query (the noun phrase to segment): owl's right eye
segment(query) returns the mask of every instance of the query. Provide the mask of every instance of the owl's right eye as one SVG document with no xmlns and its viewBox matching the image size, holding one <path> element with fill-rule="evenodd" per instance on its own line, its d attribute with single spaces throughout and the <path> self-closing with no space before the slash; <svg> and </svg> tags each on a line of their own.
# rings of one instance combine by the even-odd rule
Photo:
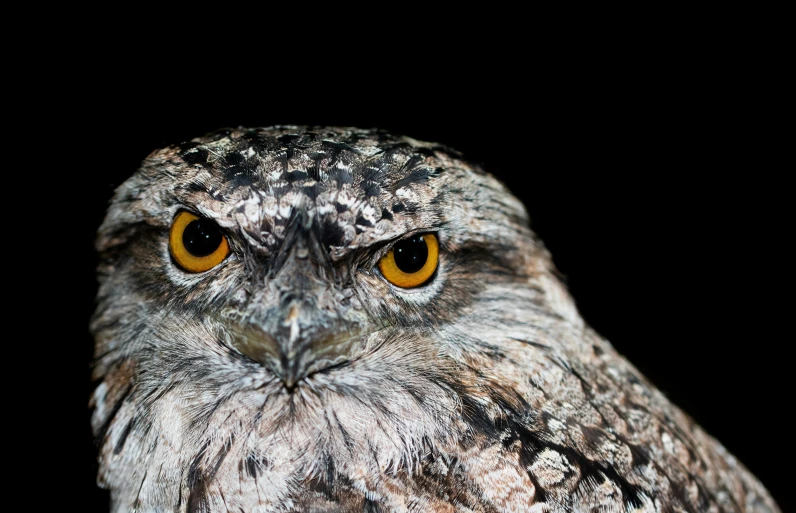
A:
<svg viewBox="0 0 796 513">
<path fill-rule="evenodd" d="M 169 238 L 169 250 L 176 263 L 186 271 L 196 273 L 206 271 L 221 263 L 228 255 L 230 250 L 227 240 L 217 223 L 211 219 L 195 215 L 186 211 L 181 211 L 176 216 L 171 226 Z"/>
</svg>

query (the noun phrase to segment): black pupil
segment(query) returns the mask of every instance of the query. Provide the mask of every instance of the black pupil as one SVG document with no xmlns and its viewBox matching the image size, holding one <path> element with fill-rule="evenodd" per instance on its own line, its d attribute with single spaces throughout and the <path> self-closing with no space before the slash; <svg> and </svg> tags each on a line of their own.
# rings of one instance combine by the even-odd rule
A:
<svg viewBox="0 0 796 513">
<path fill-rule="evenodd" d="M 417 235 L 396 243 L 393 249 L 395 263 L 400 270 L 406 273 L 414 273 L 422 269 L 426 262 L 428 257 L 428 247 L 422 235 Z"/>
<path fill-rule="evenodd" d="M 188 224 L 183 233 L 183 244 L 190 254 L 197 257 L 202 257 L 212 254 L 220 245 L 222 241 L 222 235 L 218 226 L 215 222 L 209 219 L 196 219 Z"/>
</svg>

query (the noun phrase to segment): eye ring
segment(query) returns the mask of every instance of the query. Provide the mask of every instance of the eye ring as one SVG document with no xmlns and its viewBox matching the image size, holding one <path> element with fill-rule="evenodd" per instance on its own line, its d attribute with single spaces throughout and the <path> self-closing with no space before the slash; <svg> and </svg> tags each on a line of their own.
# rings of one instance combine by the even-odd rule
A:
<svg viewBox="0 0 796 513">
<path fill-rule="evenodd" d="M 197 273 L 206 271 L 218 265 L 228 256 L 230 251 L 228 242 L 215 221 L 205 217 L 201 217 L 186 211 L 181 211 L 175 217 L 169 232 L 169 252 L 179 267 L 188 272 Z"/>
<path fill-rule="evenodd" d="M 382 275 L 389 283 L 402 288 L 414 288 L 425 284 L 433 275 L 437 268 L 439 259 L 439 246 L 437 237 L 432 233 L 424 233 L 415 235 L 397 242 L 393 246 L 378 262 L 378 267 Z"/>
</svg>

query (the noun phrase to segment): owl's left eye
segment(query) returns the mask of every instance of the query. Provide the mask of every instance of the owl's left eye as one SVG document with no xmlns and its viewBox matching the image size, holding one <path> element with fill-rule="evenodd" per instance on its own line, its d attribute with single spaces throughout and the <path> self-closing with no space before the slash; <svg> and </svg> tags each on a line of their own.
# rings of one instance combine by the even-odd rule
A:
<svg viewBox="0 0 796 513">
<path fill-rule="evenodd" d="M 217 223 L 209 218 L 201 217 L 186 211 L 181 211 L 175 218 L 170 229 L 169 242 L 170 253 L 178 265 L 186 271 L 196 273 L 206 271 L 221 263 L 229 254 L 229 246 L 226 238 Z"/>
<path fill-rule="evenodd" d="M 437 268 L 439 256 L 438 238 L 430 232 L 425 234 L 418 234 L 406 239 L 397 242 L 378 262 L 379 269 L 386 280 L 395 285 L 402 288 L 415 288 L 428 282 Z"/>
</svg>

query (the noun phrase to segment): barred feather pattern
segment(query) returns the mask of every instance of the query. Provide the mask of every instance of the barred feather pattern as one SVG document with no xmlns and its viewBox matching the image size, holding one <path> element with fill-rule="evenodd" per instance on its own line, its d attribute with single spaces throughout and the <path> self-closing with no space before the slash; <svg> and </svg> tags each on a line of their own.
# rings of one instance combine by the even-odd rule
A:
<svg viewBox="0 0 796 513">
<path fill-rule="evenodd" d="M 91 329 L 96 340 L 92 426 L 100 446 L 98 485 L 110 489 L 113 513 L 198 512 L 775 512 L 779 510 L 759 481 L 581 320 L 541 241 L 532 233 L 524 206 L 497 180 L 450 148 L 372 129 L 280 126 L 228 129 L 153 152 L 115 193 L 97 238 L 99 291 Z M 176 265 L 168 250 L 168 228 L 181 209 L 215 220 L 230 243 L 231 256 L 209 271 L 189 274 Z M 429 283 L 410 290 L 390 284 L 375 265 L 395 242 L 416 233 L 435 233 L 440 243 L 440 264 Z M 279 376 L 277 352 L 296 369 L 300 380 L 289 385 Z M 270 357 L 257 357 L 260 347 L 270 347 Z M 288 341 L 299 350 L 279 353 Z"/>
</svg>

